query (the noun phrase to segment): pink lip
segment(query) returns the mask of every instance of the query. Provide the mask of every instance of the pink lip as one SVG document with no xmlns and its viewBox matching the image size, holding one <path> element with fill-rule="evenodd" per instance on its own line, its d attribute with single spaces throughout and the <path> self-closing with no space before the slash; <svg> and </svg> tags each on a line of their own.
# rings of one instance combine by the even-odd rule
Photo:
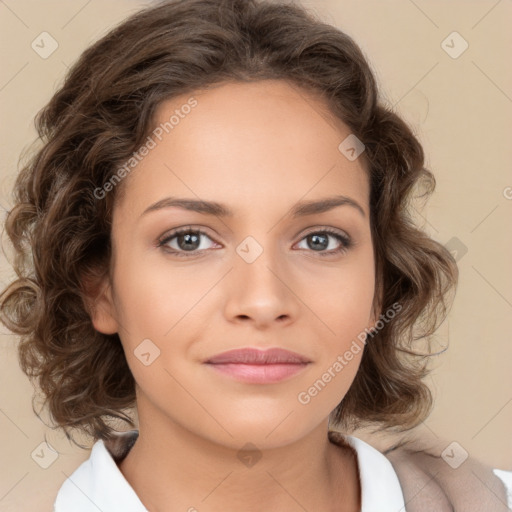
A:
<svg viewBox="0 0 512 512">
<path fill-rule="evenodd" d="M 282 349 L 276 348 L 263 351 L 251 348 L 245 349 L 236 349 L 219 354 L 208 359 L 205 363 L 209 365 L 217 371 L 236 379 L 242 381 L 250 383 L 272 383 L 281 381 L 296 374 L 305 368 L 312 361 L 299 354 Z"/>
</svg>

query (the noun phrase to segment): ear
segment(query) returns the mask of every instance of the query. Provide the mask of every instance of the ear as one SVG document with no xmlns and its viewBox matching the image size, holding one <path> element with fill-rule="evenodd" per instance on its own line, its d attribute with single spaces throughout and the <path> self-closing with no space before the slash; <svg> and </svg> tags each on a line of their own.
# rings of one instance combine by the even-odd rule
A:
<svg viewBox="0 0 512 512">
<path fill-rule="evenodd" d="M 117 320 L 116 310 L 112 290 L 112 285 L 108 276 L 105 276 L 99 280 L 87 279 L 85 284 L 86 294 L 86 307 L 91 318 L 91 322 L 96 330 L 104 334 L 116 334 L 119 330 L 119 324 Z"/>
</svg>

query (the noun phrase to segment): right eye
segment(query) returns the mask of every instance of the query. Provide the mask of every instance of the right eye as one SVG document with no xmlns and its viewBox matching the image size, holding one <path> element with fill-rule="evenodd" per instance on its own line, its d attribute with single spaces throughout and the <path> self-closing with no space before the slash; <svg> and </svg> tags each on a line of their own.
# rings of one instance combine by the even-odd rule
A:
<svg viewBox="0 0 512 512">
<path fill-rule="evenodd" d="M 165 234 L 165 235 L 158 240 L 158 247 L 161 247 L 165 251 L 181 257 L 186 257 L 190 255 L 196 255 L 208 249 L 202 242 L 203 237 L 213 242 L 211 238 L 203 231 L 199 229 L 193 229 L 191 226 L 186 228 L 180 228 Z"/>
</svg>

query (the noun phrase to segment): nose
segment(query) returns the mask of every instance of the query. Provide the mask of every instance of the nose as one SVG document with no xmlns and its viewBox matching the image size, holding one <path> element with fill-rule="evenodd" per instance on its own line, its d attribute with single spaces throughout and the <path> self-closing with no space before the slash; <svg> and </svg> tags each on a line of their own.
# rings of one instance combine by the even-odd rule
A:
<svg viewBox="0 0 512 512">
<path fill-rule="evenodd" d="M 282 326 L 289 325 L 297 318 L 300 307 L 300 301 L 293 291 L 294 285 L 290 272 L 286 270 L 284 261 L 278 259 L 274 252 L 265 249 L 255 261 L 249 263 L 235 253 L 234 266 L 226 281 L 224 313 L 228 321 L 232 322 L 252 324 L 257 329 L 264 330 L 276 325 Z"/>
</svg>

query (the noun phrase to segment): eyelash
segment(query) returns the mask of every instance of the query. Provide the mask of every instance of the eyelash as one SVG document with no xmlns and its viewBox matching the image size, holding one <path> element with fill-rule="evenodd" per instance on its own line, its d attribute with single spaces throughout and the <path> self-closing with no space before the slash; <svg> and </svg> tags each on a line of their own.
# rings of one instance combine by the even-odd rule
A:
<svg viewBox="0 0 512 512">
<path fill-rule="evenodd" d="M 196 256 L 207 250 L 197 251 L 190 251 L 187 255 L 187 251 L 171 249 L 165 246 L 173 239 L 184 234 L 194 234 L 203 235 L 213 241 L 211 237 L 205 232 L 199 229 L 195 229 L 190 227 L 173 230 L 171 233 L 165 235 L 158 240 L 157 247 L 162 248 L 164 251 L 179 257 L 191 257 Z M 327 234 L 338 240 L 341 244 L 339 248 L 331 251 L 309 251 L 316 253 L 322 257 L 330 256 L 340 254 L 345 254 L 352 246 L 352 241 L 349 237 L 338 232 L 330 228 L 322 228 L 306 233 L 300 241 L 301 241 L 313 234 Z"/>
</svg>

